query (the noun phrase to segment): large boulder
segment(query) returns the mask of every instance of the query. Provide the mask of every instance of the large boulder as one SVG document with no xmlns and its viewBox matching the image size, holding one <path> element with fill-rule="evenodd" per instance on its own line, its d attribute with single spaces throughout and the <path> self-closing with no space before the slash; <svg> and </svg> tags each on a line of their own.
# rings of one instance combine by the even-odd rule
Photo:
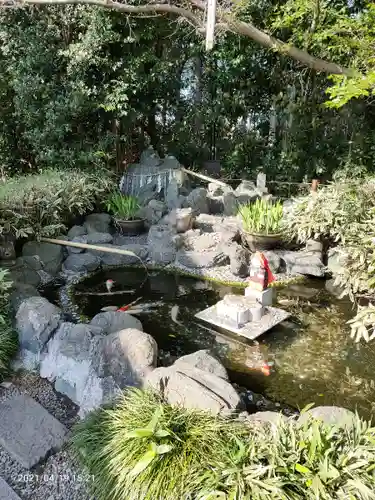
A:
<svg viewBox="0 0 375 500">
<path fill-rule="evenodd" d="M 175 260 L 177 251 L 175 239 L 176 231 L 168 225 L 159 225 L 157 226 L 152 226 L 149 231 L 147 240 L 149 249 L 149 258 L 156 264 L 169 264 Z"/>
<path fill-rule="evenodd" d="M 140 209 L 138 213 L 138 216 L 145 219 L 146 226 L 150 227 L 151 226 L 158 223 L 161 219 L 166 211 L 166 205 L 162 201 L 151 199 L 148 204 Z"/>
<path fill-rule="evenodd" d="M 300 252 L 290 252 L 284 253 L 281 257 L 281 263 L 285 266 L 287 273 L 293 275 L 298 274 L 317 277 L 324 277 L 325 273 L 325 267 L 322 261 L 321 255 L 313 252 L 302 251 Z"/>
<path fill-rule="evenodd" d="M 85 217 L 84 227 L 88 234 L 91 233 L 109 233 L 110 231 L 111 215 L 104 213 L 95 213 L 89 215 Z"/>
<path fill-rule="evenodd" d="M 258 424 L 262 426 L 276 426 L 281 423 L 287 421 L 287 417 L 281 413 L 276 412 L 272 411 L 260 411 L 247 416 L 245 420 L 249 423 L 254 424 Z"/>
<path fill-rule="evenodd" d="M 148 256 L 148 249 L 146 245 L 134 244 L 125 245 L 119 246 L 117 248 L 127 251 L 132 252 L 133 255 L 119 254 L 104 252 L 102 252 L 101 257 L 101 261 L 103 265 L 108 266 L 125 266 L 134 264 L 138 264 L 142 261 L 146 260 Z"/>
<path fill-rule="evenodd" d="M 52 339 L 48 342 L 47 351 L 41 363 L 40 376 L 55 383 L 55 390 L 67 396 L 80 407 L 79 415 L 83 416 L 92 410 L 111 401 L 121 393 L 121 389 L 128 385 L 141 386 L 145 376 L 149 374 L 156 364 L 157 348 L 155 341 L 148 335 L 136 329 L 128 329 L 112 333 L 105 337 L 99 335 L 93 336 L 94 326 L 81 324 L 63 323 Z"/>
<path fill-rule="evenodd" d="M 204 188 L 196 188 L 190 193 L 186 199 L 186 206 L 192 208 L 194 216 L 198 215 L 202 213 L 208 213 L 209 211 L 208 203 L 207 198 L 207 190 Z"/>
<path fill-rule="evenodd" d="M 11 269 L 10 273 L 10 277 L 13 282 L 17 282 L 26 284 L 34 287 L 38 287 L 41 283 L 41 277 L 39 273 L 42 269 L 42 263 L 40 259 L 37 255 L 32 256 L 28 256 L 22 257 L 17 258 L 15 264 Z"/>
<path fill-rule="evenodd" d="M 180 368 L 187 364 L 196 368 L 212 374 L 217 376 L 225 380 L 229 380 L 227 372 L 225 368 L 218 359 L 207 350 L 201 350 L 195 352 L 191 354 L 185 355 L 176 360 L 174 364 L 175 367 Z"/>
<path fill-rule="evenodd" d="M 305 424 L 309 419 L 313 419 L 321 421 L 328 425 L 332 425 L 340 427 L 349 427 L 353 425 L 355 420 L 355 416 L 353 412 L 345 408 L 334 406 L 319 406 L 306 411 L 301 414 L 298 420 L 298 424 Z"/>
<path fill-rule="evenodd" d="M 195 269 L 199 269 L 216 267 L 221 266 L 228 264 L 229 260 L 228 256 L 219 250 L 209 250 L 204 252 L 197 250 L 190 251 L 188 250 L 179 250 L 177 253 L 177 262 L 183 266 L 188 268 Z"/>
<path fill-rule="evenodd" d="M 88 234 L 86 240 L 88 244 L 94 245 L 98 245 L 112 243 L 113 239 L 112 235 L 108 233 L 104 232 L 94 232 Z"/>
<path fill-rule="evenodd" d="M 224 203 L 223 196 L 216 196 L 208 195 L 207 199 L 208 203 L 209 210 L 209 214 L 213 214 L 215 215 L 224 213 Z"/>
<path fill-rule="evenodd" d="M 259 193 L 255 184 L 251 181 L 244 180 L 240 184 L 235 190 L 236 200 L 237 198 L 237 203 L 242 204 L 246 204 L 255 200 L 260 197 L 260 193 Z"/>
<path fill-rule="evenodd" d="M 228 192 L 223 195 L 223 207 L 224 215 L 229 216 L 236 216 L 238 212 L 238 203 L 239 203 L 236 196 L 234 192 Z"/>
<path fill-rule="evenodd" d="M 54 245 L 54 244 L 31 241 L 26 243 L 23 247 L 22 252 L 23 257 L 38 256 L 43 264 L 43 269 L 50 274 L 55 275 L 60 271 L 64 255 L 63 252 L 63 248 L 59 245 Z"/>
<path fill-rule="evenodd" d="M 52 304 L 46 299 L 42 297 L 34 297 L 26 298 L 19 306 L 16 316 L 16 330 L 18 334 L 20 347 L 34 353 L 40 353 L 52 334 L 57 328 L 60 322 L 62 315 L 61 310 L 56 306 Z"/>
<path fill-rule="evenodd" d="M 187 363 L 177 366 L 173 365 L 167 368 L 157 368 L 148 375 L 145 380 L 145 386 L 148 386 L 161 393 L 168 402 L 170 404 L 182 406 L 186 408 L 193 408 L 210 411 L 214 413 L 229 412 L 227 411 L 240 409 L 242 405 L 240 397 L 230 383 L 220 377 L 189 365 Z"/>
<path fill-rule="evenodd" d="M 274 251 L 268 250 L 270 251 L 263 251 L 263 253 L 267 260 L 272 273 L 276 274 L 280 271 L 281 263 L 281 258 L 279 254 Z"/>
<path fill-rule="evenodd" d="M 70 246 L 66 246 L 66 251 L 67 249 L 68 254 L 77 254 L 82 253 L 86 251 L 84 248 Z M 77 236 L 73 237 L 70 241 L 73 243 L 82 244 L 87 244 L 87 235 L 80 235 L 82 236 Z M 98 233 L 94 233 L 92 234 L 96 234 Z"/>
<path fill-rule="evenodd" d="M 166 205 L 167 203 L 168 210 L 171 210 L 182 207 L 181 202 L 182 201 L 179 194 L 179 185 L 177 179 L 172 179 L 169 184 L 166 191 L 165 199 Z"/>
<path fill-rule="evenodd" d="M 68 239 L 71 240 L 72 240 L 77 237 L 86 235 L 87 233 L 86 228 L 82 226 L 78 225 L 73 225 L 69 230 L 67 234 Z"/>
<path fill-rule="evenodd" d="M 130 314 L 124 312 L 112 311 L 98 313 L 91 321 L 90 326 L 96 327 L 96 331 L 102 333 L 100 334 L 106 335 L 130 328 L 135 329 L 142 331 L 143 329 L 141 322 L 136 318 Z"/>
<path fill-rule="evenodd" d="M 233 274 L 241 278 L 246 278 L 249 274 L 249 267 L 250 255 L 249 251 L 245 249 L 241 246 L 235 243 L 231 243 L 233 244 L 226 245 L 223 250 L 229 257 L 230 261 L 230 269 Z"/>
<path fill-rule="evenodd" d="M 10 295 L 10 303 L 13 311 L 17 314 L 18 309 L 22 302 L 31 297 L 40 297 L 38 290 L 34 286 L 30 285 L 20 282 L 13 283 L 12 291 Z"/>
<path fill-rule="evenodd" d="M 327 268 L 329 272 L 334 276 L 339 275 L 337 274 L 342 274 L 346 266 L 346 258 L 342 251 L 338 248 L 331 248 L 328 253 Z"/>
<path fill-rule="evenodd" d="M 105 337 L 96 337 L 93 348 L 93 367 L 98 376 L 103 377 L 112 377 L 117 385 L 122 388 L 126 386 L 141 386 L 145 377 L 156 367 L 157 357 L 157 345 L 154 339 L 149 335 L 140 330 L 133 328 L 129 328 L 109 334 Z"/>
<path fill-rule="evenodd" d="M 76 404 L 80 404 L 85 386 L 92 370 L 91 363 L 91 342 L 93 337 L 89 326 L 81 324 L 76 325 L 71 323 L 62 323 L 55 335 L 49 342 L 47 346 L 47 351 L 41 363 L 40 370 L 40 376 L 47 379 L 51 382 L 55 382 L 55 386 L 56 390 L 67 396 Z"/>
<path fill-rule="evenodd" d="M 90 272 L 95 271 L 99 267 L 101 262 L 99 256 L 89 253 L 85 253 L 81 254 L 72 254 L 68 256 L 64 263 L 64 269 L 70 271 L 79 273 L 82 272 Z"/>
<path fill-rule="evenodd" d="M 190 208 L 181 208 L 177 209 L 174 209 L 168 214 L 163 218 L 163 223 L 167 224 L 179 233 L 184 233 L 192 228 L 194 219 L 192 209 Z"/>
</svg>

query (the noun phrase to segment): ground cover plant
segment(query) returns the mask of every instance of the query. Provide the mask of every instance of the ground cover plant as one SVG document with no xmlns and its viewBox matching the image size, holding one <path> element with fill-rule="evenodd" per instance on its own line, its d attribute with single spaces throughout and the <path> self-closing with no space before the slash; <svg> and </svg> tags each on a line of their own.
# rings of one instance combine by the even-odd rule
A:
<svg viewBox="0 0 375 500">
<path fill-rule="evenodd" d="M 344 429 L 309 420 L 302 425 L 293 421 L 281 422 L 271 428 L 249 424 L 239 420 L 226 418 L 201 411 L 172 406 L 164 402 L 162 397 L 151 392 L 132 388 L 121 397 L 115 406 L 98 410 L 77 425 L 73 431 L 72 445 L 77 455 L 93 477 L 93 493 L 98 500 L 172 499 L 185 498 L 204 500 L 224 499 L 228 500 L 317 499 L 327 500 L 339 498 L 366 499 L 374 498 L 375 476 L 375 429 L 355 416 L 352 425 Z"/>
<path fill-rule="evenodd" d="M 56 170 L 46 170 L 38 174 L 19 176 L 9 179 L 4 183 L 0 185 L 0 233 L 13 233 L 17 238 L 31 236 L 55 236 L 66 229 L 66 224 L 71 217 L 87 213 L 95 208 L 96 203 L 103 199 L 114 187 L 114 178 L 106 171 L 96 169 L 93 173 L 77 170 L 68 171 Z"/>
</svg>

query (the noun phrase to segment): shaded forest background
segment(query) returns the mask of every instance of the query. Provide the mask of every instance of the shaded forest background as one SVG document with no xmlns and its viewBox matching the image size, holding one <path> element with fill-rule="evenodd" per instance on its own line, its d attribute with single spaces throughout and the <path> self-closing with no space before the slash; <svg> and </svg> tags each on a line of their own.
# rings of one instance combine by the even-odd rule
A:
<svg viewBox="0 0 375 500">
<path fill-rule="evenodd" d="M 227 32 L 218 36 L 213 52 L 206 54 L 202 40 L 188 24 L 152 14 L 148 18 L 126 17 L 120 13 L 89 6 L 70 6 L 62 8 L 53 6 L 1 11 L 0 16 L 0 164 L 2 175 L 34 171 L 49 167 L 63 168 L 78 167 L 92 169 L 104 166 L 121 171 L 126 163 L 133 161 L 144 147 L 151 144 L 162 153 L 174 154 L 186 167 L 201 166 L 205 160 L 220 158 L 226 176 L 253 178 L 259 170 L 265 171 L 271 180 L 299 182 L 316 177 L 326 180 L 338 169 L 375 169 L 375 109 L 371 100 L 353 99 L 339 110 L 327 108 L 324 104 L 327 99 L 326 90 L 330 83 L 326 76 L 304 67 L 288 58 L 261 47 L 249 39 Z M 265 1 L 248 5 L 247 14 L 261 29 L 274 11 L 276 3 Z M 341 63 L 349 62 L 349 55 L 342 54 Z M 335 2 L 338 8 L 348 5 L 344 2 Z M 351 8 L 359 8 L 355 1 Z"/>
</svg>

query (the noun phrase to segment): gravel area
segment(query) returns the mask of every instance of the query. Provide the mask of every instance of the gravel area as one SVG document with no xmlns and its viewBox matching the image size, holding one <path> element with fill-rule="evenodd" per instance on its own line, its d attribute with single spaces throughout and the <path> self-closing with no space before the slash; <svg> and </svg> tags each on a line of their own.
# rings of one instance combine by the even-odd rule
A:
<svg viewBox="0 0 375 500">
<path fill-rule="evenodd" d="M 53 386 L 45 379 L 40 378 L 39 376 L 30 372 L 17 372 L 12 377 L 0 385 L 0 400 L 4 400 L 16 393 L 26 393 L 42 405 L 46 410 L 67 427 L 71 428 L 74 423 L 78 421 L 78 407 L 68 398 L 54 391 Z"/>
<path fill-rule="evenodd" d="M 0 446 L 0 475 L 14 490 L 22 500 L 93 500 L 89 493 L 89 484 L 92 479 L 82 469 L 76 461 L 68 447 L 51 456 L 43 463 L 30 470 L 25 469 L 8 454 L 4 449 Z M 54 391 L 53 386 L 47 381 L 32 373 L 18 372 L 0 385 L 0 401 L 5 400 L 16 393 L 26 393 L 37 401 L 55 417 L 69 428 L 78 420 L 77 413 L 79 408 L 68 399 Z"/>
<path fill-rule="evenodd" d="M 19 496 L 23 500 L 93 500 L 93 497 L 89 493 L 91 477 L 86 474 L 79 466 L 69 450 L 63 450 L 48 458 L 45 464 L 40 465 L 32 470 L 27 470 L 13 460 L 7 452 L 0 448 L 0 475 Z"/>
</svg>

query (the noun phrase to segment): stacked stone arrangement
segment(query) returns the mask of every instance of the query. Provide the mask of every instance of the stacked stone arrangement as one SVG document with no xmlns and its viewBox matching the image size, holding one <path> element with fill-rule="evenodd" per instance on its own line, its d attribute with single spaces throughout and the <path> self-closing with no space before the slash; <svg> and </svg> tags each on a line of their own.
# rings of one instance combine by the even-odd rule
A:
<svg viewBox="0 0 375 500">
<path fill-rule="evenodd" d="M 14 366 L 35 374 L 28 392 L 15 390 L 12 385 L 0 389 L 0 473 L 9 483 L 0 480 L 0 498 L 18 499 L 17 492 L 25 499 L 89 498 L 79 486 L 75 492 L 65 492 L 64 487 L 58 486 L 64 496 L 55 495 L 54 486 L 47 485 L 21 486 L 12 480 L 14 474 L 4 472 L 3 462 L 12 461 L 15 470 L 25 473 L 40 463 L 48 473 L 53 466 L 62 471 L 71 467 L 71 462 L 60 449 L 69 437 L 68 422 L 55 413 L 56 403 L 46 405 L 40 393 L 37 398 L 31 387 L 36 381 L 48 394 L 63 395 L 80 417 L 114 399 L 126 386 L 149 387 L 161 391 L 170 403 L 217 412 L 238 412 L 244 409 L 242 397 L 231 383 L 223 365 L 206 350 L 182 357 L 166 368 L 157 367 L 157 343 L 143 328 L 141 322 L 129 314 L 114 312 L 102 312 L 86 323 L 67 318 L 61 302 L 59 307 L 40 295 L 43 287 L 51 283 L 68 284 L 104 267 L 133 265 L 142 262 L 147 266 L 163 266 L 201 277 L 213 278 L 219 281 L 244 283 L 249 274 L 250 252 L 241 245 L 241 222 L 236 216 L 238 203 L 248 203 L 260 198 L 271 197 L 267 190 L 264 177 L 259 176 L 257 184 L 245 180 L 235 189 L 211 182 L 207 188 L 190 188 L 186 176 L 179 175 L 178 162 L 170 157 L 162 161 L 149 152 L 142 157 L 149 169 L 166 168 L 166 161 L 175 174 L 155 187 L 154 177 L 138 186 L 142 202 L 141 212 L 147 221 L 148 232 L 137 237 L 124 237 L 111 226 L 111 217 L 103 212 L 86 215 L 82 224 L 71 227 L 66 235 L 58 237 L 67 241 L 111 248 L 115 247 L 130 251 L 136 255 L 122 255 L 31 241 L 26 243 L 10 271 L 14 284 L 11 302 L 20 343 L 20 350 Z M 303 275 L 323 277 L 326 271 L 323 261 L 323 248 L 319 242 L 310 241 L 304 249 L 296 251 L 281 249 L 264 253 L 277 280 Z M 341 408 L 322 407 L 313 411 L 323 419 L 350 420 L 351 413 Z M 240 310 L 232 307 L 231 316 L 238 323 L 258 317 L 255 308 L 244 307 Z M 243 412 L 241 417 L 252 421 L 272 423 L 280 416 L 272 412 L 260 412 L 253 415 Z M 271 308 L 272 290 L 266 290 L 257 298 L 263 308 Z M 339 258 L 332 254 L 329 258 L 328 267 L 339 266 Z M 230 309 L 233 299 L 225 296 L 220 307 Z M 247 289 L 244 298 L 254 303 L 254 292 Z M 22 423 L 27 425 L 25 433 L 16 434 Z"/>
</svg>

